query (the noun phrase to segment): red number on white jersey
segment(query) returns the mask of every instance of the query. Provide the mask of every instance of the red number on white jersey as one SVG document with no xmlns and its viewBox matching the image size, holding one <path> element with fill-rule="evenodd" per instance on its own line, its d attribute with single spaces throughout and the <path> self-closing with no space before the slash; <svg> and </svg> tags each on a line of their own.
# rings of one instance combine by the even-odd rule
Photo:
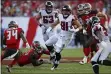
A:
<svg viewBox="0 0 111 74">
<path fill-rule="evenodd" d="M 68 31 L 68 22 L 63 22 L 62 20 L 61 25 L 61 29 L 67 31 Z"/>
<path fill-rule="evenodd" d="M 53 23 L 54 21 L 53 16 L 43 16 L 43 23 Z"/>
</svg>

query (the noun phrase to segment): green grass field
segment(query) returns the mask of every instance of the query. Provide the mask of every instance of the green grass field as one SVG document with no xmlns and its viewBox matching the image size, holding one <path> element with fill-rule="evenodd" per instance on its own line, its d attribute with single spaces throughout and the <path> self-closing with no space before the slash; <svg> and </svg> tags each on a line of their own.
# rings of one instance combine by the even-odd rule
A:
<svg viewBox="0 0 111 74">
<path fill-rule="evenodd" d="M 12 68 L 12 72 L 9 74 L 88 74 L 93 74 L 92 65 L 90 64 L 80 65 L 80 64 L 76 62 L 77 63 L 74 62 L 72 63 L 60 63 L 60 64 L 56 70 L 52 71 L 50 69 L 52 65 L 50 64 L 44 64 L 40 66 L 36 67 L 34 67 L 31 65 L 27 65 L 23 67 L 20 67 L 16 65 Z M 74 50 L 75 49 L 66 50 L 64 49 L 62 53 L 62 57 L 83 57 L 83 55 L 82 50 L 78 49 Z M 100 66 L 100 74 L 111 74 L 111 66 Z M 0 70 L 2 70 L 2 74 L 8 74 L 10 73 L 8 73 L 6 69 L 6 65 L 2 65 L 2 69 Z M 44 54 L 43 56 L 45 56 Z M 111 56 L 110 57 L 111 59 Z"/>
</svg>

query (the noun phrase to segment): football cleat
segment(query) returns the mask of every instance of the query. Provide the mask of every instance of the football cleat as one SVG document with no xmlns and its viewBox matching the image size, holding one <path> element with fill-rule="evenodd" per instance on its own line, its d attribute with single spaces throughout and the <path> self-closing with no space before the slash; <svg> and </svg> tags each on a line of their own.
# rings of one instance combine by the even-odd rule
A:
<svg viewBox="0 0 111 74">
<path fill-rule="evenodd" d="M 8 65 L 6 68 L 8 72 L 11 72 L 11 69 Z"/>
<path fill-rule="evenodd" d="M 84 57 L 82 61 L 78 62 L 81 64 L 82 64 L 82 65 L 87 63 L 88 58 L 86 57 Z"/>
<path fill-rule="evenodd" d="M 54 64 L 51 69 L 51 70 L 55 70 L 58 66 L 58 64 Z"/>
</svg>

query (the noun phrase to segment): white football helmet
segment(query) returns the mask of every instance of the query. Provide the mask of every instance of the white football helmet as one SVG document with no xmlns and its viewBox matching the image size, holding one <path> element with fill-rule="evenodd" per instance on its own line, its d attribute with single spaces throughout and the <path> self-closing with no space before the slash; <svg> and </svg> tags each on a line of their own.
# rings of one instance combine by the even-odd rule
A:
<svg viewBox="0 0 111 74">
<path fill-rule="evenodd" d="M 89 3 L 85 3 L 84 6 L 85 14 L 89 14 L 91 12 L 92 8 L 91 4 Z"/>
<path fill-rule="evenodd" d="M 77 7 L 77 12 L 79 15 L 84 14 L 85 10 L 84 12 L 84 4 L 79 4 Z"/>
</svg>

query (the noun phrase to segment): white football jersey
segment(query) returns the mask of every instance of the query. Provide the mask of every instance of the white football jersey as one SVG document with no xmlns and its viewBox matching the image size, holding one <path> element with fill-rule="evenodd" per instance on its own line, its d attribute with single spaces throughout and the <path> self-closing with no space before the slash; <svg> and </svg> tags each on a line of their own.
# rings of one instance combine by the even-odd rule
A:
<svg viewBox="0 0 111 74">
<path fill-rule="evenodd" d="M 52 12 L 48 14 L 45 9 L 40 10 L 39 12 L 42 17 L 40 20 L 40 24 L 44 25 L 45 27 L 49 27 L 50 25 L 56 21 L 58 12 L 56 11 L 52 11 Z"/>
<path fill-rule="evenodd" d="M 100 41 L 100 42 L 103 41 L 109 41 L 109 39 L 108 34 L 106 29 L 99 24 L 101 23 L 96 23 L 92 29 L 92 34 L 95 38 L 96 39 Z"/>
<path fill-rule="evenodd" d="M 59 14 L 58 17 L 60 22 L 61 32 L 63 34 L 68 34 L 66 35 L 71 34 L 73 33 L 69 31 L 69 27 L 70 28 L 74 27 L 72 25 L 72 20 L 75 20 L 74 15 L 70 14 L 72 15 L 70 15 L 65 19 L 63 16 L 63 14 Z"/>
</svg>

